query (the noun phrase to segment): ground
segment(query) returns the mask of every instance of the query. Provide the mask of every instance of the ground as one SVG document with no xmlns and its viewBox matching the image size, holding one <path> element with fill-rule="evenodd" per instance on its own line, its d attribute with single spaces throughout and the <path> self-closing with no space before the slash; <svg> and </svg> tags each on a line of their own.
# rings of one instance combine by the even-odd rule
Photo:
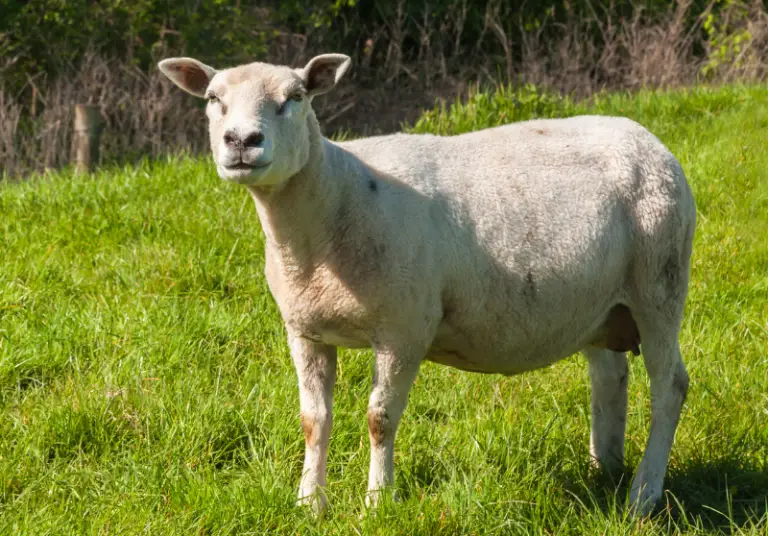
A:
<svg viewBox="0 0 768 536">
<path fill-rule="evenodd" d="M 545 370 L 512 377 L 470 374 L 426 362 L 415 385 L 396 442 L 396 480 L 402 502 L 361 517 L 369 456 L 365 412 L 371 381 L 371 354 L 367 351 L 341 352 L 329 466 L 330 509 L 321 522 L 294 505 L 303 454 L 296 381 L 279 317 L 263 276 L 263 238 L 252 202 L 242 188 L 218 181 L 209 158 L 181 157 L 78 177 L 64 171 L 0 188 L 0 534 L 292 534 L 640 534 L 697 533 L 766 534 L 768 522 L 768 88 L 730 87 L 718 89 L 603 96 L 585 104 L 511 91 L 475 95 L 467 104 L 430 112 L 416 125 L 416 130 L 452 133 L 537 115 L 554 116 L 588 112 L 631 116 L 648 127 L 677 154 L 690 180 L 699 210 L 690 295 L 682 333 L 682 349 L 692 382 L 671 458 L 664 504 L 656 517 L 639 523 L 627 519 L 623 508 L 631 471 L 618 488 L 589 470 L 589 391 L 585 360 L 577 355 Z M 648 384 L 641 357 L 631 359 L 627 454 L 630 469 L 639 462 L 649 426 Z"/>
</svg>

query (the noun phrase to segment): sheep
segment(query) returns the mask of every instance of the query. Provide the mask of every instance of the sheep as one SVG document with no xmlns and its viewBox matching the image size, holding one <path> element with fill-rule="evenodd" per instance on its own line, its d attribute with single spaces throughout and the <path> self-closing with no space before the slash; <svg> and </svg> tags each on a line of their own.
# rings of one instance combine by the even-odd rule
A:
<svg viewBox="0 0 768 536">
<path fill-rule="evenodd" d="M 311 103 L 314 97 L 330 91 L 350 68 L 351 59 L 339 53 L 314 56 L 302 69 L 256 62 L 219 71 L 192 58 L 171 58 L 158 63 L 162 72 L 184 91 L 206 99 L 212 155 L 220 178 L 246 186 L 252 197 L 265 235 L 265 275 L 282 317 L 299 383 L 300 419 L 305 438 L 305 459 L 297 500 L 321 512 L 327 503 L 326 472 L 338 347 L 374 349 L 375 360 L 367 417 L 371 450 L 366 505 L 375 506 L 394 483 L 393 451 L 396 432 L 421 363 L 426 360 L 468 371 L 510 375 L 545 367 L 580 351 L 586 356 L 592 390 L 590 452 L 595 467 L 611 473 L 623 467 L 627 403 L 628 351 L 642 352 L 651 387 L 651 425 L 647 446 L 630 487 L 630 509 L 635 516 L 649 515 L 662 494 L 665 472 L 689 381 L 680 351 L 679 336 L 688 286 L 696 213 L 693 197 L 680 164 L 665 146 L 644 127 L 626 118 L 595 116 L 526 121 L 455 136 L 393 134 L 337 143 L 323 137 Z"/>
</svg>

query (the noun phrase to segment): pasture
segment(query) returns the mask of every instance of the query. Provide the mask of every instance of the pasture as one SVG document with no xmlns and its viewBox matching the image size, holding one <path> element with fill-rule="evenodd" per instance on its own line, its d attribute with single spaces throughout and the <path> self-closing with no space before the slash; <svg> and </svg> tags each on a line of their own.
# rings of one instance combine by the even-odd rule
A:
<svg viewBox="0 0 768 536">
<path fill-rule="evenodd" d="M 412 129 L 422 132 L 456 133 L 521 119 L 593 113 L 629 116 L 647 126 L 678 156 L 692 186 L 699 214 L 682 348 L 691 381 L 666 480 L 667 495 L 657 517 L 639 522 L 628 520 L 622 507 L 632 471 L 639 461 L 649 426 L 649 392 L 642 358 L 631 358 L 627 439 L 628 473 L 618 487 L 594 474 L 589 465 L 589 384 L 585 359 L 577 355 L 548 369 L 512 377 L 470 374 L 425 362 L 413 390 L 396 442 L 396 481 L 402 501 L 362 517 L 369 451 L 365 413 L 371 381 L 372 354 L 368 351 L 341 351 L 328 472 L 330 508 L 320 523 L 294 504 L 305 446 L 298 415 L 298 389 L 282 326 L 263 275 L 263 238 L 253 203 L 244 189 L 218 180 L 210 160 L 182 156 L 80 176 L 60 171 L 19 183 L 0 183 L 0 534 L 676 534 L 766 534 L 768 526 L 768 88 L 731 86 L 726 88 L 600 96 L 580 104 L 523 89 L 478 93 L 465 102 L 427 112 Z"/>
</svg>

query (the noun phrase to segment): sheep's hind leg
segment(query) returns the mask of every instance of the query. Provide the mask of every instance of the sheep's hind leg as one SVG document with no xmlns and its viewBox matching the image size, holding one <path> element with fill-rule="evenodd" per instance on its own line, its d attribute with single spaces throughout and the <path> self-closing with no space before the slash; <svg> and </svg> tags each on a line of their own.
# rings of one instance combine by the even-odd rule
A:
<svg viewBox="0 0 768 536">
<path fill-rule="evenodd" d="M 376 356 L 373 386 L 367 412 L 371 452 L 368 486 L 366 505 L 376 507 L 383 489 L 394 484 L 394 470 L 393 461 L 395 436 L 400 419 L 407 403 L 409 392 L 417 375 L 423 356 L 417 355 L 411 350 L 387 347 L 375 347 Z"/>
<path fill-rule="evenodd" d="M 660 317 L 648 319 L 641 316 L 638 320 L 642 341 L 644 362 L 650 380 L 651 402 L 651 428 L 645 452 L 632 483 L 630 498 L 632 510 L 635 514 L 648 515 L 662 496 L 664 479 L 671 449 L 682 408 L 687 393 L 689 380 L 679 349 L 679 323 Z"/>
<path fill-rule="evenodd" d="M 627 404 L 628 367 L 626 354 L 589 346 L 583 351 L 588 360 L 592 392 L 591 399 L 591 422 L 590 453 L 594 465 L 613 477 L 623 470 Z"/>
<path fill-rule="evenodd" d="M 298 504 L 311 506 L 318 514 L 326 507 L 327 500 L 324 489 L 326 485 L 326 468 L 328 449 L 332 424 L 332 410 L 333 390 L 336 378 L 337 351 L 335 347 L 312 342 L 296 334 L 289 334 L 289 343 L 299 382 L 301 422 L 305 437 L 305 457 L 298 497 Z"/>
</svg>

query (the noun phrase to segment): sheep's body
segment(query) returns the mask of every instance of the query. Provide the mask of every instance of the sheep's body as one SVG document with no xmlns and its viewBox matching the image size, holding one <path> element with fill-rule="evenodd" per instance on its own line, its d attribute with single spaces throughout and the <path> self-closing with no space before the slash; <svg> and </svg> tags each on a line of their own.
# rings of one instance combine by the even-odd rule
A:
<svg viewBox="0 0 768 536">
<path fill-rule="evenodd" d="M 333 245 L 328 251 L 341 257 L 324 261 L 342 268 L 324 272 L 326 278 L 338 279 L 349 294 L 349 308 L 338 316 L 339 292 L 320 292 L 305 303 L 296 294 L 305 291 L 301 285 L 286 286 L 281 308 L 287 319 L 303 313 L 305 307 L 311 311 L 300 330 L 326 343 L 350 346 L 370 346 L 380 328 L 404 321 L 430 332 L 439 320 L 429 359 L 468 370 L 511 374 L 544 366 L 576 352 L 595 340 L 611 308 L 619 303 L 634 308 L 649 285 L 664 281 L 664 269 L 672 263 L 683 268 L 687 264 L 695 219 L 694 203 L 678 163 L 659 141 L 640 126 L 626 119 L 587 116 L 564 120 L 529 121 L 454 137 L 398 134 L 338 144 L 384 176 L 380 178 L 357 163 L 332 165 L 349 172 L 327 177 L 340 188 L 338 202 L 328 207 Z M 328 142 L 327 150 L 340 160 L 346 157 Z"/>
<path fill-rule="evenodd" d="M 167 60 L 160 67 L 180 86 L 197 95 L 214 92 L 218 95 L 208 109 L 213 151 L 221 177 L 249 185 L 266 237 L 266 276 L 285 322 L 299 381 L 302 424 L 306 439 L 305 465 L 298 497 L 322 508 L 338 346 L 375 348 L 374 385 L 367 412 L 371 447 L 369 498 L 376 502 L 380 489 L 393 482 L 394 435 L 420 364 L 424 358 L 470 371 L 512 374 L 548 365 L 580 350 L 587 356 L 593 392 L 591 452 L 597 463 L 610 471 L 623 463 L 627 397 L 627 350 L 637 351 L 640 340 L 651 383 L 652 422 L 648 445 L 630 490 L 633 507 L 648 512 L 662 493 L 664 473 L 689 379 L 679 353 L 678 335 L 686 297 L 695 217 L 694 202 L 679 163 L 656 137 L 629 119 L 585 116 L 570 119 L 530 121 L 453 137 L 405 135 L 384 136 L 335 144 L 323 138 L 311 108 L 295 95 L 300 83 L 309 96 L 331 88 L 350 63 L 343 55 L 318 56 L 300 71 L 260 63 L 220 72 L 189 59 Z"/>
</svg>

